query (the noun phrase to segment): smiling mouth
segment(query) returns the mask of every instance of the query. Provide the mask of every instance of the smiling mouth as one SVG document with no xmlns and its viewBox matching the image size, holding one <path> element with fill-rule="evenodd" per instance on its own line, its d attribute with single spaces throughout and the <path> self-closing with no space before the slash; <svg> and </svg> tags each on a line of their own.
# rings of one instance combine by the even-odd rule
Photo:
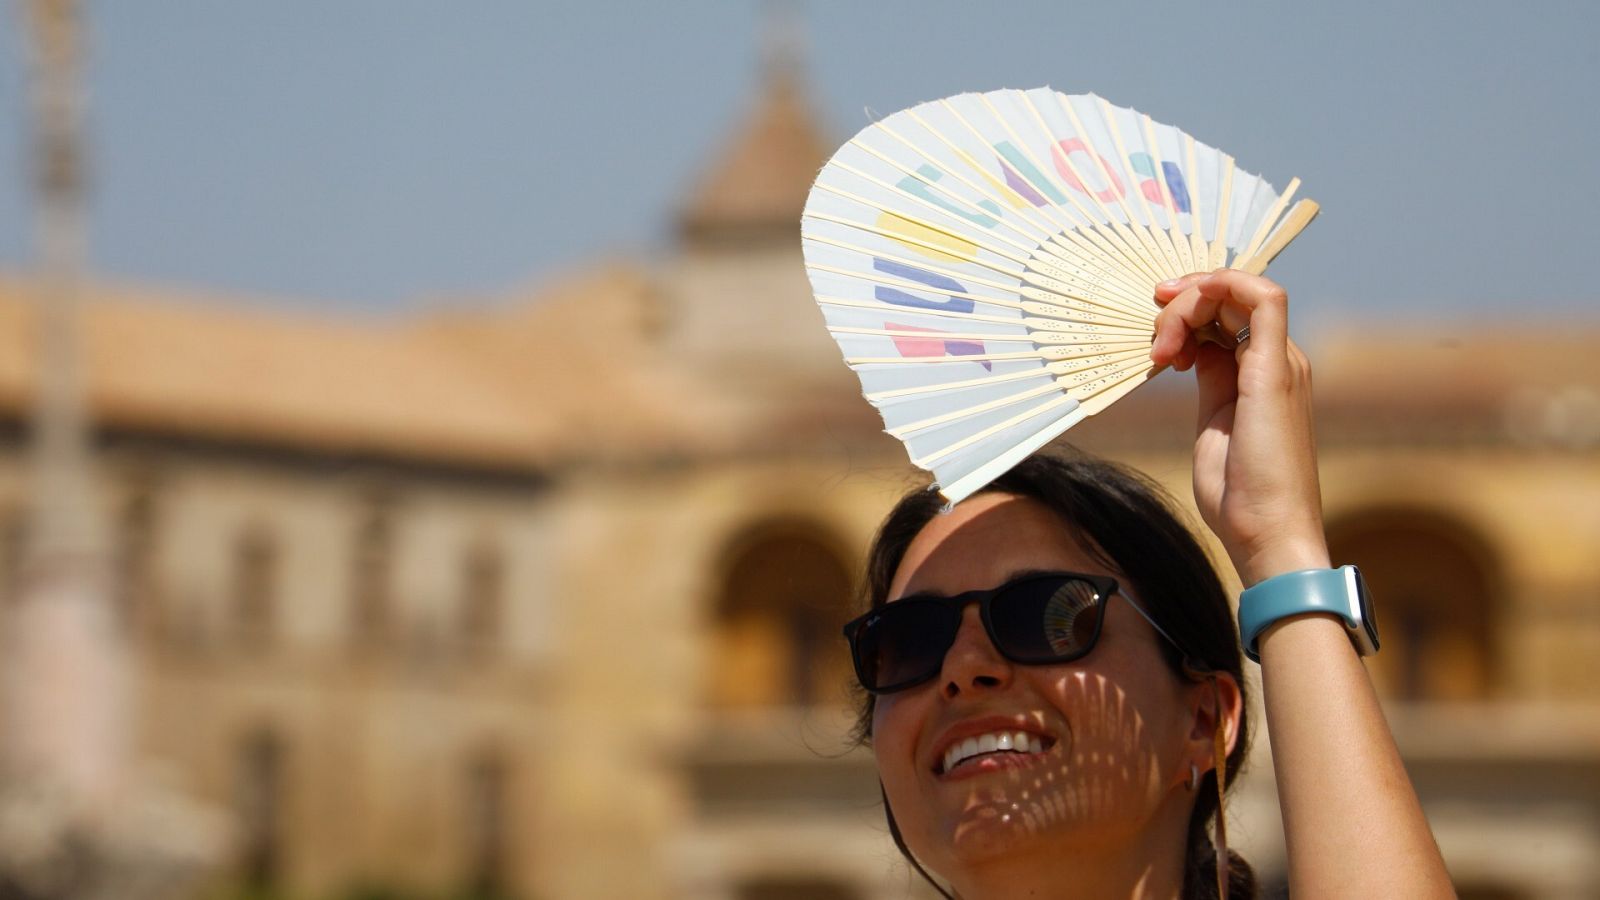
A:
<svg viewBox="0 0 1600 900">
<path fill-rule="evenodd" d="M 1009 758 L 1034 756 L 1046 753 L 1056 742 L 1049 738 L 1019 730 L 1000 730 L 979 735 L 957 742 L 947 749 L 935 769 L 935 774 L 940 775 L 950 774 L 967 767 L 975 767 L 982 761 L 988 759 L 1004 762 Z"/>
</svg>

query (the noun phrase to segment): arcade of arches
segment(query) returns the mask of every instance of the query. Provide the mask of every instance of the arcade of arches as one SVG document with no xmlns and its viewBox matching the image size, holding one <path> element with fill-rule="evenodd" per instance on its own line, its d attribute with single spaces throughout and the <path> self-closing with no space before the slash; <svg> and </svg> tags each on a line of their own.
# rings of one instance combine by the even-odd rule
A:
<svg viewBox="0 0 1600 900">
<path fill-rule="evenodd" d="M 728 544 L 714 611 L 715 620 L 707 700 L 716 708 L 747 708 L 844 702 L 850 676 L 848 657 L 839 629 L 849 610 L 853 577 L 836 542 L 824 530 L 806 522 L 771 522 L 750 527 Z"/>
<path fill-rule="evenodd" d="M 1488 699 L 1494 683 L 1494 600 L 1498 595 L 1494 562 L 1487 546 L 1459 524 L 1430 513 L 1404 510 L 1362 512 L 1330 524 L 1328 532 L 1333 559 L 1359 565 L 1374 593 L 1382 651 L 1368 663 L 1381 694 L 1400 701 L 1463 701 Z"/>
</svg>

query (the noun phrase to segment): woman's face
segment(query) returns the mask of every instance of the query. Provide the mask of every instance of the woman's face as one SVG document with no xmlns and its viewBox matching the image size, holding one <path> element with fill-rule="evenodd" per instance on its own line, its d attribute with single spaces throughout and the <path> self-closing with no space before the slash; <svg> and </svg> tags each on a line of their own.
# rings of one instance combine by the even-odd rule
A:
<svg viewBox="0 0 1600 900">
<path fill-rule="evenodd" d="M 1126 601 L 1110 598 L 1100 638 L 1088 656 L 1064 665 L 1028 666 L 1010 663 L 995 650 L 983 628 L 976 603 L 965 608 L 961 628 L 937 678 L 916 687 L 877 698 L 873 719 L 873 746 L 887 798 L 910 849 L 929 867 L 948 876 L 998 856 L 1079 841 L 1087 852 L 1111 851 L 1152 832 L 1155 820 L 1186 822 L 1192 795 L 1185 791 L 1194 718 L 1189 707 L 1194 685 L 1173 673 L 1161 654 L 1160 637 Z M 889 591 L 890 602 L 914 594 L 950 595 L 997 587 L 1026 572 L 1060 570 L 1113 576 L 1132 597 L 1123 577 L 1092 558 L 1049 508 L 1028 498 L 984 493 L 930 522 L 909 546 Z M 1010 734 L 1013 750 L 982 754 L 944 770 L 948 748 L 984 734 Z"/>
</svg>

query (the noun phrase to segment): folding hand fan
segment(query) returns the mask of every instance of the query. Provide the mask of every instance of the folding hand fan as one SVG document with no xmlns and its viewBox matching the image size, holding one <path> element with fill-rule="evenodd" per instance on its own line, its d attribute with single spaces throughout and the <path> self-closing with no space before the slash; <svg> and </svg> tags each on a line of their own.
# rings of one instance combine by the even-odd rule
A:
<svg viewBox="0 0 1600 900">
<path fill-rule="evenodd" d="M 1071 96 L 1043 88 L 960 95 L 904 110 L 867 127 L 833 156 L 811 189 L 803 219 L 803 250 L 814 291 L 832 333 L 892 435 L 904 442 L 914 464 L 932 472 L 948 502 L 961 500 L 1070 427 L 1105 408 L 1156 373 L 1148 356 L 1155 318 L 1154 285 L 1163 280 L 1227 265 L 1257 273 L 1317 214 L 1317 204 L 1304 199 L 1283 217 L 1298 178 L 1280 194 L 1262 179 L 1236 167 L 1233 158 L 1171 127 L 1092 95 Z"/>
</svg>

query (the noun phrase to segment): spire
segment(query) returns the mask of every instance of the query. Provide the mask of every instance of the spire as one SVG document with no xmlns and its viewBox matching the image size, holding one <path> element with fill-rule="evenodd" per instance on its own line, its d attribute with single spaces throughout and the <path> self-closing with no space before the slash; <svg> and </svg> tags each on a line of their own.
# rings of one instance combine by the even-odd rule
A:
<svg viewBox="0 0 1600 900">
<path fill-rule="evenodd" d="M 688 198 L 680 219 L 680 232 L 687 241 L 698 244 L 740 244 L 798 237 L 798 224 L 810 186 L 833 148 L 810 112 L 803 88 L 801 30 L 789 4 L 769 4 L 763 44 L 762 87 L 754 107 L 716 156 L 715 161 Z"/>
</svg>

